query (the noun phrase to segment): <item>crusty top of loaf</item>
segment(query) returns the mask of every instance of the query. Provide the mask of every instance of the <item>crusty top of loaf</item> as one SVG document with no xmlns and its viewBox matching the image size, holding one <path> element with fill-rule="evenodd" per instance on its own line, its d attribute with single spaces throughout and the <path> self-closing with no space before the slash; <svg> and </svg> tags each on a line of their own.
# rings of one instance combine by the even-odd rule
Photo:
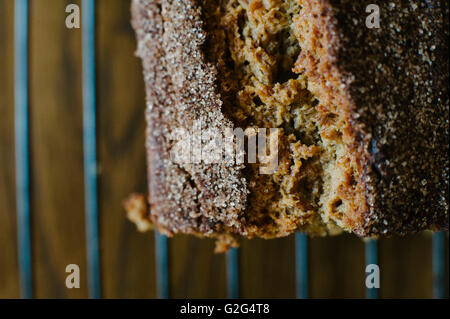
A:
<svg viewBox="0 0 450 319">
<path fill-rule="evenodd" d="M 227 128 L 232 128 L 233 124 L 222 115 L 221 108 L 221 101 L 215 91 L 215 69 L 210 65 L 206 64 L 200 47 L 205 40 L 199 8 L 190 1 L 133 1 L 133 25 L 137 33 L 138 43 L 137 55 L 142 58 L 146 83 L 147 99 L 147 136 L 146 140 L 148 156 L 150 218 L 160 231 L 169 235 L 177 232 L 208 235 L 225 232 L 228 230 L 245 235 L 240 219 L 246 203 L 247 188 L 246 182 L 241 173 L 242 166 L 224 163 L 214 164 L 199 163 L 195 164 L 177 163 L 170 158 L 170 150 L 174 146 L 170 137 L 176 127 L 191 132 L 201 128 L 196 126 L 200 120 L 203 129 L 213 128 L 223 131 Z"/>
<path fill-rule="evenodd" d="M 380 28 L 368 29 L 365 24 L 367 1 L 335 0 L 314 1 L 323 15 L 329 17 L 321 29 L 330 33 L 328 52 L 339 75 L 347 98 L 350 103 L 350 117 L 359 144 L 354 148 L 362 150 L 361 158 L 368 210 L 364 214 L 362 223 L 355 231 L 362 235 L 391 234 L 401 234 L 418 231 L 429 228 L 436 229 L 448 228 L 449 149 L 448 46 L 449 13 L 447 1 L 393 1 L 380 3 Z"/>
<path fill-rule="evenodd" d="M 449 14 L 447 1 L 402 1 L 389 4 L 382 9 L 382 21 L 385 25 L 381 32 L 370 32 L 366 37 L 361 32 L 351 36 L 349 28 L 342 32 L 339 64 L 342 71 L 355 74 L 355 80 L 350 86 L 350 92 L 356 104 L 354 120 L 364 124 L 363 129 L 371 139 L 367 146 L 370 154 L 366 179 L 368 200 L 370 209 L 363 227 L 367 232 L 381 234 L 414 232 L 429 228 L 435 229 L 448 228 L 449 184 L 449 149 L 448 44 Z M 349 16 L 343 14 L 351 8 L 350 1 L 344 1 L 344 5 L 337 13 L 343 26 L 350 23 Z M 361 46 L 359 56 L 352 62 L 347 58 L 353 51 L 348 43 L 353 43 L 353 47 Z M 354 6 L 353 13 L 358 12 L 358 7 Z M 365 65 L 367 72 L 362 72 Z"/>
</svg>

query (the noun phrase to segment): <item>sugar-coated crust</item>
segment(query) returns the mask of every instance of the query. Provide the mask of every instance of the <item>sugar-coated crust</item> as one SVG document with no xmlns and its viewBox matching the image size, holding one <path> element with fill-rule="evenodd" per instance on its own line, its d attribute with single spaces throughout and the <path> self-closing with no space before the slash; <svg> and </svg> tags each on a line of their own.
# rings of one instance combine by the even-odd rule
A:
<svg viewBox="0 0 450 319">
<path fill-rule="evenodd" d="M 365 8 L 371 2 L 323 0 L 319 1 L 323 11 L 331 17 L 329 24 L 321 27 L 328 29 L 333 37 L 328 51 L 334 61 L 334 65 L 340 74 L 346 98 L 350 103 L 350 120 L 356 135 L 358 155 L 363 169 L 362 184 L 364 185 L 368 209 L 361 216 L 361 222 L 353 231 L 361 236 L 385 234 L 404 234 L 429 229 L 448 229 L 449 148 L 448 47 L 448 1 L 392 1 L 380 3 L 380 29 L 370 29 L 365 26 Z"/>
<path fill-rule="evenodd" d="M 365 26 L 367 1 L 338 0 L 309 0 L 300 1 L 318 39 L 317 43 L 300 42 L 302 50 L 295 67 L 308 75 L 308 80 L 317 84 L 317 94 L 337 106 L 341 116 L 348 121 L 343 130 L 343 138 L 350 148 L 348 156 L 359 177 L 353 189 L 342 195 L 354 203 L 343 222 L 345 228 L 360 236 L 403 234 L 429 229 L 448 229 L 449 146 L 448 129 L 449 106 L 448 91 L 448 5 L 446 1 L 392 1 L 379 3 L 381 24 L 379 29 L 370 29 Z M 147 149 L 149 188 L 149 219 L 164 234 L 184 233 L 221 238 L 221 251 L 234 244 L 234 236 L 251 236 L 245 222 L 248 187 L 240 165 L 212 164 L 176 164 L 170 157 L 170 151 L 173 146 L 170 136 L 175 128 L 195 129 L 196 120 L 201 120 L 205 128 L 233 128 L 233 124 L 221 111 L 222 102 L 215 86 L 216 69 L 205 61 L 202 50 L 206 35 L 203 25 L 200 6 L 193 0 L 132 0 L 133 23 L 138 41 L 137 55 L 143 60 L 147 97 Z"/>
<path fill-rule="evenodd" d="M 193 5 L 192 1 L 170 1 L 134 0 L 132 4 L 133 24 L 136 31 L 138 42 L 137 54 L 143 62 L 147 96 L 147 106 L 146 113 L 147 127 L 146 142 L 148 165 L 149 193 L 149 218 L 161 232 L 170 235 L 174 233 L 186 233 L 216 237 L 231 233 L 245 235 L 245 230 L 240 222 L 241 215 L 245 207 L 247 191 L 246 183 L 241 174 L 242 166 L 222 164 L 181 164 L 171 159 L 170 149 L 174 146 L 170 136 L 177 129 L 184 129 L 189 132 L 193 129 L 200 129 L 196 123 L 201 120 L 202 129 L 214 128 L 221 130 L 232 127 L 232 123 L 226 119 L 220 111 L 221 102 L 214 90 L 215 71 L 213 67 L 205 63 L 201 51 L 201 45 L 205 39 L 199 8 Z M 224 241 L 232 244 L 233 240 L 229 238 Z"/>
</svg>

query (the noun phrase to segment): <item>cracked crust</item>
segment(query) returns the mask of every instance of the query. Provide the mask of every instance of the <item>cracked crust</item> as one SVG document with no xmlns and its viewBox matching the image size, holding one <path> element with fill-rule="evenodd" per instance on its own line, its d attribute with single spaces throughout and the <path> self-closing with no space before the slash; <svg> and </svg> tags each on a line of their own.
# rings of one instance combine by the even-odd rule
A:
<svg viewBox="0 0 450 319">
<path fill-rule="evenodd" d="M 175 128 L 196 129 L 196 121 L 201 120 L 205 128 L 223 130 L 235 127 L 240 119 L 229 115 L 229 103 L 221 86 L 226 68 L 213 63 L 214 49 L 205 57 L 205 47 L 211 26 L 201 10 L 208 6 L 201 1 L 180 1 L 132 0 L 133 23 L 138 41 L 137 55 L 143 60 L 147 97 L 147 146 L 149 193 L 149 215 L 140 214 L 165 234 L 183 233 L 220 238 L 219 251 L 235 245 L 237 237 L 268 237 L 285 236 L 298 228 L 308 231 L 307 223 L 316 223 L 317 227 L 308 229 L 315 234 L 330 226 L 329 233 L 337 225 L 360 236 L 403 234 L 429 229 L 448 229 L 448 182 L 449 178 L 448 137 L 448 42 L 448 6 L 447 2 L 395 1 L 381 5 L 381 29 L 365 28 L 365 3 L 352 1 L 317 0 L 299 1 L 301 12 L 294 20 L 294 29 L 301 49 L 292 71 L 306 77 L 307 88 L 321 103 L 316 107 L 321 123 L 326 122 L 331 114 L 325 106 L 332 105 L 339 122 L 339 135 L 347 150 L 341 159 L 349 167 L 343 182 L 331 186 L 330 197 L 325 193 L 321 199 L 321 220 L 313 220 L 300 209 L 294 219 L 281 215 L 276 227 L 257 216 L 257 222 L 252 221 L 258 189 L 251 182 L 267 183 L 248 175 L 249 166 L 218 164 L 177 164 L 169 157 L 174 141 L 171 134 Z M 343 213 L 333 214 L 339 200 L 346 209 Z M 251 10 L 258 10 L 264 2 L 251 0 Z M 272 81 L 268 72 L 254 69 L 256 74 Z M 336 139 L 325 130 L 321 134 L 321 139 Z M 312 151 L 300 143 L 297 148 L 308 152 Z"/>
<path fill-rule="evenodd" d="M 361 212 L 361 221 L 353 231 L 361 236 L 374 235 L 406 234 L 427 229 L 448 229 L 449 148 L 448 47 L 449 10 L 447 1 L 392 1 L 381 6 L 381 29 L 369 29 L 364 27 L 361 15 L 367 4 L 363 2 L 333 1 L 317 1 L 330 18 L 329 22 L 321 27 L 330 30 L 333 40 L 328 48 L 332 50 L 329 54 L 335 58 L 334 65 L 341 78 L 349 105 L 350 122 L 356 133 L 359 158 L 362 168 L 362 182 L 366 197 L 367 209 Z"/>
</svg>

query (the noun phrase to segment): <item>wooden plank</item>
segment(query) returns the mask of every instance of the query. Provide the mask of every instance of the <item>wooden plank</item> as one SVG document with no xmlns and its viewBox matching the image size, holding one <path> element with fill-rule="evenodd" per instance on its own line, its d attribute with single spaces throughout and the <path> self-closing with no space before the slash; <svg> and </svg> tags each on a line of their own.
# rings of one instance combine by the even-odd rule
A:
<svg viewBox="0 0 450 319">
<path fill-rule="evenodd" d="M 321 238 L 311 238 L 309 246 L 310 292 L 310 298 L 364 298 L 365 294 L 365 273 L 364 242 L 353 235 L 344 235 Z"/>
<path fill-rule="evenodd" d="M 102 255 L 101 264 L 103 284 L 103 296 L 107 298 L 152 298 L 156 296 L 155 285 L 154 242 L 152 233 L 139 234 L 133 224 L 127 220 L 122 204 L 123 200 L 132 192 L 147 193 L 147 186 L 144 139 L 145 123 L 144 113 L 145 105 L 144 84 L 140 60 L 134 56 L 136 45 L 134 33 L 130 24 L 130 1 L 97 0 L 97 55 L 98 139 L 100 171 L 99 183 L 100 229 Z"/>
<path fill-rule="evenodd" d="M 65 9 L 69 3 L 80 4 L 80 1 L 40 0 L 31 4 L 30 80 L 31 140 L 32 219 L 33 269 L 35 277 L 35 298 L 72 298 L 87 297 L 84 219 L 83 171 L 81 80 L 81 33 L 79 29 L 67 29 L 65 25 L 66 14 Z M 65 285 L 66 269 L 67 264 L 78 264 L 81 271 L 81 289 L 67 289 Z"/>
<path fill-rule="evenodd" d="M 0 242 L 3 243 L 0 253 L 0 298 L 16 298 L 20 297 L 19 286 L 17 252 L 16 211 L 15 196 L 14 135 L 14 49 L 14 2 L 9 0 L 0 0 L 0 71 L 0 113 L 0 222 Z"/>
<path fill-rule="evenodd" d="M 381 278 L 380 297 L 383 298 L 432 298 L 432 284 L 431 249 L 431 235 L 428 233 L 405 237 L 403 238 L 395 237 L 387 239 L 380 239 L 379 245 L 380 257 L 379 257 Z"/>
<path fill-rule="evenodd" d="M 209 239 L 200 239 L 190 236 L 178 235 L 169 240 L 169 280 L 170 284 L 169 292 L 171 298 L 226 298 L 226 282 L 225 259 L 225 254 L 214 254 L 214 241 Z"/>
<path fill-rule="evenodd" d="M 241 298 L 296 298 L 295 275 L 295 247 L 294 236 L 290 236 L 286 238 L 269 240 L 257 239 L 243 240 L 240 251 L 240 272 Z"/>
</svg>

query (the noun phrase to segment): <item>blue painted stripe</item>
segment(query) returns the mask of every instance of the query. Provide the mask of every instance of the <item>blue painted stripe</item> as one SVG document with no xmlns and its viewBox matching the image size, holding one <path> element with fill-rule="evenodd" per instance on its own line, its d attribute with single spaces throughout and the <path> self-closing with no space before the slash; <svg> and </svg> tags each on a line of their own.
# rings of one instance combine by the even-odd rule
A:
<svg viewBox="0 0 450 319">
<path fill-rule="evenodd" d="M 446 282 L 449 283 L 445 279 L 445 249 L 446 233 L 443 231 L 433 234 L 432 241 L 432 262 L 433 284 L 433 298 L 440 299 L 446 298 Z"/>
<path fill-rule="evenodd" d="M 378 243 L 376 239 L 368 239 L 365 244 L 365 262 L 366 266 L 371 264 L 375 264 L 378 265 Z M 366 298 L 369 299 L 377 299 L 378 297 L 378 288 L 367 288 L 366 286 Z"/>
<path fill-rule="evenodd" d="M 160 299 L 165 299 L 169 298 L 169 289 L 168 250 L 168 240 L 166 236 L 162 235 L 157 231 L 155 231 L 155 248 L 156 270 L 157 296 Z"/>
<path fill-rule="evenodd" d="M 87 261 L 88 263 L 88 285 L 90 298 L 101 298 L 100 274 L 98 218 L 97 170 L 96 137 L 96 102 L 95 79 L 95 0 L 82 0 L 82 45 L 83 67 L 83 129 L 84 151 L 85 204 L 86 216 Z"/>
<path fill-rule="evenodd" d="M 28 84 L 28 41 L 29 35 L 28 31 L 29 25 L 28 21 L 29 13 L 29 7 L 28 0 L 15 0 L 15 88 L 14 92 L 15 100 L 15 144 L 16 166 L 16 191 L 18 246 L 18 255 L 21 298 L 32 298 L 32 276 L 31 253 L 30 216 L 30 202 L 29 135 Z"/>
<path fill-rule="evenodd" d="M 237 248 L 232 248 L 227 252 L 226 259 L 227 285 L 227 297 L 231 299 L 235 299 L 239 298 L 239 252 Z"/>
<path fill-rule="evenodd" d="M 299 299 L 304 299 L 308 298 L 308 246 L 308 238 L 306 234 L 297 232 L 295 235 L 295 252 L 296 274 L 296 297 Z"/>
</svg>

